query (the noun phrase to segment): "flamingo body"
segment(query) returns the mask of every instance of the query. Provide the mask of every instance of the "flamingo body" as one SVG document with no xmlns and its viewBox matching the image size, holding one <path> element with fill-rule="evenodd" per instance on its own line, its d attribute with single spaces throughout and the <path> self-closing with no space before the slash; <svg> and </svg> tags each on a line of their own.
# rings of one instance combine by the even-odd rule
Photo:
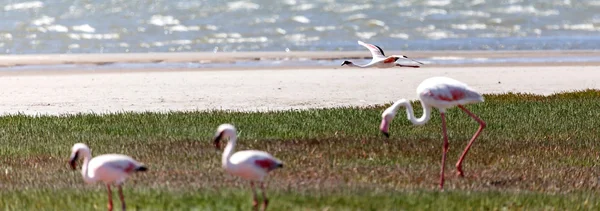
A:
<svg viewBox="0 0 600 211">
<path fill-rule="evenodd" d="M 422 125 L 430 121 L 432 108 L 437 108 L 441 114 L 442 124 L 442 134 L 444 139 L 440 181 L 440 189 L 444 187 L 444 178 L 446 155 L 448 148 L 448 141 L 445 116 L 446 109 L 457 106 L 458 107 L 480 124 L 480 126 L 471 139 L 459 159 L 456 165 L 458 175 L 462 177 L 464 174 L 462 168 L 463 161 L 472 144 L 486 126 L 486 123 L 462 105 L 484 102 L 483 96 L 467 85 L 457 80 L 446 77 L 433 77 L 425 80 L 417 87 L 417 94 L 420 99 L 423 109 L 423 116 L 416 118 L 411 103 L 405 99 L 400 99 L 382 113 L 382 119 L 380 129 L 385 136 L 389 137 L 389 127 L 392 120 L 400 107 L 405 107 L 408 119 L 415 125 Z"/>
<path fill-rule="evenodd" d="M 124 182 L 131 174 L 146 168 L 143 165 L 136 161 L 132 158 L 128 156 L 119 154 L 105 154 L 94 157 L 90 160 L 88 166 L 88 173 L 89 177 L 93 179 L 93 181 L 100 181 L 106 184 L 120 184 Z"/>
<path fill-rule="evenodd" d="M 350 66 L 364 68 L 376 67 L 379 68 L 390 68 L 398 66 L 401 67 L 411 67 L 416 68 L 421 67 L 416 65 L 403 65 L 395 63 L 400 58 L 408 60 L 413 61 L 422 65 L 423 63 L 413 60 L 403 55 L 398 55 L 386 56 L 382 48 L 378 46 L 373 44 L 365 43 L 359 40 L 358 44 L 368 49 L 372 55 L 372 59 L 370 63 L 363 65 L 357 65 L 352 62 L 348 61 L 344 61 L 344 62 L 341 66 L 347 65 Z"/>
<path fill-rule="evenodd" d="M 252 150 L 247 150 L 243 151 L 239 151 L 233 154 L 229 159 L 229 165 L 224 167 L 230 174 L 238 176 L 245 179 L 250 180 L 261 182 L 263 181 L 269 172 L 283 166 L 282 162 L 272 156 L 268 153 L 262 151 Z"/>
<path fill-rule="evenodd" d="M 458 105 L 463 105 L 481 102 L 485 102 L 483 96 L 466 84 L 451 78 L 445 77 L 434 77 L 424 80 L 417 88 L 417 94 L 422 102 L 427 105 L 440 109 L 445 109 L 457 106 Z"/>
</svg>

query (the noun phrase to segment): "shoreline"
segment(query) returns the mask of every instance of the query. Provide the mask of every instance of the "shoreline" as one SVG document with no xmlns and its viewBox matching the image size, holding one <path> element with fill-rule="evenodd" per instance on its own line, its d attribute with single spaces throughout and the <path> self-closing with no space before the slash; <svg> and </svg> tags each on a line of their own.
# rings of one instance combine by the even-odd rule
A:
<svg viewBox="0 0 600 211">
<path fill-rule="evenodd" d="M 600 89 L 600 66 L 581 65 L 561 66 L 548 65 L 543 66 L 434 67 L 385 69 L 336 68 L 275 68 L 252 69 L 238 68 L 218 70 L 173 69 L 163 70 L 115 70 L 104 72 L 84 71 L 63 72 L 59 71 L 55 74 L 29 72 L 27 75 L 21 71 L 0 74 L 0 98 L 5 100 L 0 102 L 0 114 L 53 115 L 85 113 L 148 112 L 227 110 L 254 112 L 353 106 L 361 107 L 384 104 L 403 98 L 416 100 L 415 90 L 419 83 L 426 78 L 434 76 L 448 76 L 464 82 L 483 94 L 515 92 L 547 95 L 560 92 L 590 89 Z"/>
<path fill-rule="evenodd" d="M 64 69 L 55 68 L 49 69 L 41 67 L 24 70 L 0 71 L 0 77 L 30 76 L 85 75 L 119 74 L 142 73 L 175 73 L 198 72 L 228 72 L 232 71 L 236 72 L 253 71 L 290 71 L 322 69 L 325 70 L 354 70 L 371 71 L 377 68 L 366 69 L 362 69 L 351 67 L 334 67 L 330 68 L 321 66 L 287 66 L 265 67 L 220 67 L 198 68 L 120 68 L 98 69 L 93 69 L 93 65 L 85 68 L 76 67 Z M 404 68 L 388 69 L 388 71 L 405 71 L 408 69 L 414 69 L 416 70 L 428 68 L 442 69 L 469 68 L 484 68 L 483 71 L 488 68 L 519 68 L 552 67 L 560 68 L 579 67 L 600 67 L 600 62 L 570 62 L 568 63 L 554 63 L 550 65 L 543 63 L 528 63 L 508 64 L 504 63 L 494 64 L 471 64 L 443 65 L 425 65 L 420 68 Z M 572 69 L 570 70 L 577 71 Z"/>
<path fill-rule="evenodd" d="M 200 64 L 267 61 L 296 61 L 311 60 L 316 61 L 350 59 L 371 59 L 370 52 L 366 51 L 326 51 L 284 52 L 194 52 L 152 53 L 117 53 L 95 54 L 34 54 L 12 55 L 0 55 L 0 67 L 6 68 L 27 66 L 78 65 L 94 65 L 99 66 L 126 63 L 146 64 L 161 63 L 187 63 L 191 62 Z M 589 63 L 596 65 L 600 64 L 600 60 L 593 62 L 554 62 L 562 58 L 576 58 L 587 57 L 600 58 L 600 51 L 575 50 L 567 51 L 388 51 L 386 55 L 402 54 L 417 60 L 430 58 L 447 59 L 471 59 L 484 58 L 488 59 L 509 58 L 525 59 L 530 58 L 548 58 L 547 62 L 527 62 L 511 63 L 511 65 L 533 65 L 540 66 L 549 63 L 560 65 L 569 65 Z M 433 64 L 427 64 L 436 67 L 451 66 L 499 66 L 508 64 L 482 63 L 476 64 L 445 64 L 441 65 Z M 303 68 L 314 67 L 305 64 Z M 255 69 L 261 69 L 261 67 L 251 67 Z M 288 67 L 284 65 L 276 68 Z"/>
</svg>

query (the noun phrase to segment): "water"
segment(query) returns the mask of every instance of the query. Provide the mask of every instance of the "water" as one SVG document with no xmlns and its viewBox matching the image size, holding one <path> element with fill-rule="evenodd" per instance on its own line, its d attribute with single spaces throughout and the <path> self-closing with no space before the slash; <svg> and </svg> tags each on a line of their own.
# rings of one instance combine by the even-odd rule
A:
<svg viewBox="0 0 600 211">
<path fill-rule="evenodd" d="M 83 71 L 126 69 L 124 70 L 157 69 L 163 70 L 168 69 L 178 70 L 185 69 L 222 68 L 272 67 L 306 67 L 339 68 L 344 59 L 325 60 L 321 60 L 299 59 L 301 60 L 277 60 L 241 61 L 220 63 L 218 62 L 202 63 L 196 62 L 173 62 L 135 63 L 124 62 L 120 63 L 109 63 L 101 65 L 95 64 L 69 64 L 47 65 L 28 65 L 18 66 L 0 67 L 0 72 L 39 70 L 67 71 L 72 70 Z M 569 62 L 574 63 L 579 62 L 583 63 L 590 62 L 600 63 L 600 57 L 592 56 L 587 57 L 551 57 L 553 58 L 543 57 L 513 58 L 512 57 L 502 58 L 475 58 L 453 57 L 431 57 L 418 60 L 427 65 L 431 64 L 442 65 L 448 65 L 489 64 L 504 64 L 508 63 L 513 64 L 525 63 L 529 64 L 540 63 L 548 64 L 549 63 L 564 63 Z M 371 61 L 368 59 L 353 59 L 353 61 L 359 64 L 365 64 Z M 412 64 L 405 62 L 400 62 L 404 64 Z"/>
<path fill-rule="evenodd" d="M 451 0 L 363 1 L 319 0 L 311 1 L 299 0 L 203 1 L 145 0 L 61 0 L 27 1 L 0 0 L 0 52 L 7 54 L 68 53 L 172 52 L 185 51 L 276 51 L 365 50 L 355 42 L 361 40 L 377 44 L 389 50 L 541 50 L 600 49 L 600 13 L 600 0 Z"/>
</svg>

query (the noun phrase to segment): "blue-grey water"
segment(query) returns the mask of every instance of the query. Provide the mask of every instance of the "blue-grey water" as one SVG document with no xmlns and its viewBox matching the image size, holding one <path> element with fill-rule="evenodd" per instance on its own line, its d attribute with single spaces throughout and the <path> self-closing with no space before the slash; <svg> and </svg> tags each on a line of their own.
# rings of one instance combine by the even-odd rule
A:
<svg viewBox="0 0 600 211">
<path fill-rule="evenodd" d="M 128 70 L 145 69 L 168 69 L 179 70 L 183 68 L 195 69 L 212 68 L 236 68 L 259 67 L 315 67 L 332 68 L 339 67 L 344 59 L 323 60 L 297 59 L 299 60 L 264 60 L 252 61 L 220 62 L 209 63 L 189 62 L 182 62 L 168 63 L 164 62 L 152 63 L 130 63 L 126 62 L 120 63 L 109 63 L 101 65 L 95 64 L 89 64 L 85 65 L 75 64 L 45 65 L 28 65 L 18 66 L 0 67 L 0 71 L 17 71 L 38 70 L 42 69 L 47 70 L 61 71 L 76 70 L 105 70 L 124 69 Z M 536 63 L 541 63 L 548 64 L 549 62 L 556 63 L 564 63 L 568 62 L 573 63 L 579 62 L 583 63 L 590 62 L 600 63 L 600 57 L 590 56 L 588 57 L 552 57 L 554 58 L 542 57 L 514 58 L 510 57 L 504 58 L 468 58 L 454 57 L 438 58 L 434 57 L 421 59 L 418 59 L 426 65 L 433 64 L 439 65 L 492 64 L 504 64 L 508 63 L 512 64 L 525 63 L 529 64 Z M 352 61 L 363 64 L 370 62 L 370 59 L 356 59 Z"/>
<path fill-rule="evenodd" d="M 344 1 L 340 0 L 291 0 L 193 1 L 159 0 L 62 0 L 28 1 L 0 0 L 0 52 L 4 54 L 147 52 L 211 51 L 278 51 L 365 50 L 355 42 L 361 40 L 377 44 L 389 50 L 541 50 L 600 49 L 600 0 L 407 0 L 403 1 L 381 0 Z"/>
</svg>

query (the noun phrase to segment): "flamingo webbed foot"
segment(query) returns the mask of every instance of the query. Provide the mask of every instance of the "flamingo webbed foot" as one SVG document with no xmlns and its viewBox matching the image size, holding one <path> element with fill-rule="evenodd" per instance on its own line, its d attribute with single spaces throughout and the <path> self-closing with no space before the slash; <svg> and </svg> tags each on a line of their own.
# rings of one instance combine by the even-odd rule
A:
<svg viewBox="0 0 600 211">
<path fill-rule="evenodd" d="M 461 169 L 457 169 L 457 173 L 456 173 L 458 177 L 464 177 L 464 174 L 462 170 Z"/>
<path fill-rule="evenodd" d="M 460 165 L 456 165 L 457 173 L 456 172 L 457 176 L 462 177 L 464 177 L 464 173 L 462 169 L 462 166 Z"/>
</svg>

